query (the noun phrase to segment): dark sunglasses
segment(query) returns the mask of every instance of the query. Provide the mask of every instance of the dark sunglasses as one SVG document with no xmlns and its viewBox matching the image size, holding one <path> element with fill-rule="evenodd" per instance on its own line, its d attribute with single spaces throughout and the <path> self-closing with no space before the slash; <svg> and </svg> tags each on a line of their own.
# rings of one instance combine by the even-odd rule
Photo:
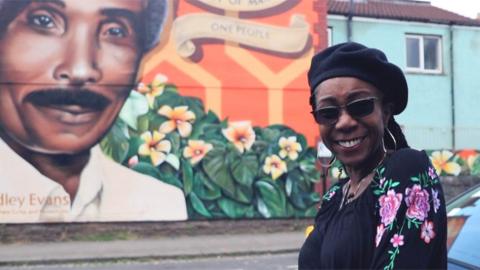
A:
<svg viewBox="0 0 480 270">
<path fill-rule="evenodd" d="M 321 108 L 317 110 L 310 112 L 314 115 L 315 120 L 318 124 L 327 125 L 334 125 L 338 120 L 340 116 L 341 110 L 343 107 L 349 115 L 354 118 L 358 118 L 366 116 L 370 114 L 374 111 L 374 104 L 377 97 L 370 97 L 368 98 L 355 100 L 343 106 L 330 106 Z"/>
</svg>

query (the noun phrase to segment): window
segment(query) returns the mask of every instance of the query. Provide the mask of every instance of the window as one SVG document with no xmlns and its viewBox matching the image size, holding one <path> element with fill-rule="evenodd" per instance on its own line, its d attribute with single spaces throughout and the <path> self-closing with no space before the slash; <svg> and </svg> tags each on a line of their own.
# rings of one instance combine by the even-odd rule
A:
<svg viewBox="0 0 480 270">
<path fill-rule="evenodd" d="M 328 42 L 327 46 L 330 47 L 332 44 L 332 27 L 328 27 L 327 30 L 327 44 Z"/>
<path fill-rule="evenodd" d="M 419 72 L 432 73 L 441 73 L 442 71 L 441 37 L 437 36 L 415 35 L 407 35 L 406 38 L 407 71 Z"/>
</svg>

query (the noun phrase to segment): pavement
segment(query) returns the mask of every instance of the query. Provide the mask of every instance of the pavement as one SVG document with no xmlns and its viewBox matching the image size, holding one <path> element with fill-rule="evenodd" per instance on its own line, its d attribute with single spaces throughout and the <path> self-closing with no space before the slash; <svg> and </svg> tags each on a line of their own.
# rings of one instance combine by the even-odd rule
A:
<svg viewBox="0 0 480 270">
<path fill-rule="evenodd" d="M 226 235 L 209 235 L 164 237 L 149 239 L 121 240 L 97 242 L 91 241 L 50 242 L 40 243 L 26 243 L 4 244 L 0 245 L 0 266 L 10 265 L 71 263 L 109 261 L 132 260 L 165 259 L 177 259 L 203 257 L 247 255 L 298 252 L 305 238 L 304 232 L 275 232 L 271 233 L 253 234 L 249 233 Z"/>
</svg>

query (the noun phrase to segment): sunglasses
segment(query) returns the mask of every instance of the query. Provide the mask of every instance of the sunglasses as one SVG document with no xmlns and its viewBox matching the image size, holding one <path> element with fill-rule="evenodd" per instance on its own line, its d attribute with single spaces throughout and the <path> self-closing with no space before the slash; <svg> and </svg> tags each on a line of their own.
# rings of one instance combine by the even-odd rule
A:
<svg viewBox="0 0 480 270">
<path fill-rule="evenodd" d="M 327 125 L 333 125 L 337 122 L 339 118 L 341 113 L 341 109 L 344 108 L 349 115 L 354 118 L 360 118 L 366 116 L 370 114 L 374 111 L 374 106 L 376 97 L 370 97 L 368 98 L 355 100 L 343 106 L 330 106 L 321 108 L 317 110 L 311 112 L 313 115 L 315 120 L 318 124 Z"/>
</svg>

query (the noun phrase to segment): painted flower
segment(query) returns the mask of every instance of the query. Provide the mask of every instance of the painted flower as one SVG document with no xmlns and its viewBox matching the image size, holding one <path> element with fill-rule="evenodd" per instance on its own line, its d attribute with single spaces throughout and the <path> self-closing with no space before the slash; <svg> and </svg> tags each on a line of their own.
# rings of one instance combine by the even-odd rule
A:
<svg viewBox="0 0 480 270">
<path fill-rule="evenodd" d="M 151 84 L 147 86 L 143 83 L 139 83 L 136 90 L 141 93 L 145 95 L 146 97 L 150 108 L 153 108 L 154 102 L 156 97 L 161 95 L 162 94 L 164 90 L 165 84 L 168 80 L 168 78 L 162 74 L 157 74 Z"/>
<path fill-rule="evenodd" d="M 314 225 L 310 225 L 306 227 L 305 232 L 305 237 L 308 237 L 314 229 Z"/>
<path fill-rule="evenodd" d="M 141 135 L 141 139 L 145 142 L 138 148 L 138 154 L 142 156 L 149 156 L 153 165 L 157 166 L 164 162 L 167 154 L 171 151 L 171 143 L 167 140 L 162 140 L 165 138 L 165 134 L 154 131 L 153 135 L 149 130 Z"/>
<path fill-rule="evenodd" d="M 158 114 L 162 115 L 170 119 L 160 125 L 159 132 L 164 133 L 169 133 L 177 129 L 181 137 L 187 137 L 191 134 L 192 130 L 192 123 L 196 118 L 193 112 L 188 110 L 188 106 L 180 106 L 173 108 L 167 105 L 163 105 L 158 111 Z"/>
<path fill-rule="evenodd" d="M 376 246 L 377 247 L 379 246 L 380 242 L 385 231 L 385 228 L 383 224 L 381 224 L 377 226 L 376 236 L 375 240 Z"/>
<path fill-rule="evenodd" d="M 190 160 L 191 164 L 195 164 L 202 160 L 205 155 L 211 150 L 213 149 L 213 145 L 202 140 L 189 140 L 188 142 L 188 146 L 184 148 L 183 155 L 186 158 L 190 158 Z"/>
<path fill-rule="evenodd" d="M 429 244 L 432 238 L 433 239 L 435 237 L 434 226 L 433 222 L 429 221 L 426 220 L 421 226 L 421 239 L 423 239 L 426 244 Z"/>
<path fill-rule="evenodd" d="M 406 214 L 407 218 L 415 218 L 423 222 L 427 216 L 430 209 L 429 198 L 429 194 L 426 190 L 422 189 L 420 185 L 415 184 L 412 188 L 406 188 L 405 195 L 405 201 L 408 208 Z"/>
<path fill-rule="evenodd" d="M 255 141 L 256 136 L 250 121 L 241 121 L 237 122 L 230 122 L 228 128 L 222 130 L 223 135 L 231 142 L 233 143 L 240 153 L 250 149 Z"/>
<path fill-rule="evenodd" d="M 285 162 L 278 156 L 274 154 L 266 158 L 263 168 L 263 170 L 267 175 L 271 174 L 273 180 L 275 180 L 283 174 L 287 172 L 287 167 Z"/>
<path fill-rule="evenodd" d="M 435 169 L 431 167 L 429 167 L 428 170 L 428 174 L 431 180 L 437 179 L 438 178 L 438 174 L 437 176 Z"/>
<path fill-rule="evenodd" d="M 470 170 L 472 170 L 474 166 L 475 161 L 477 160 L 480 155 L 476 154 L 478 155 L 473 155 L 468 157 L 466 161 L 467 161 L 467 164 Z"/>
<path fill-rule="evenodd" d="M 332 177 L 339 179 L 345 178 L 348 177 L 348 176 L 345 171 L 346 170 L 341 169 L 338 167 L 331 167 L 331 173 Z"/>
<path fill-rule="evenodd" d="M 380 206 L 380 210 L 381 222 L 386 226 L 387 226 L 393 222 L 397 213 L 398 210 L 401 204 L 402 198 L 402 194 L 400 193 L 394 193 L 396 192 L 392 189 L 388 191 L 386 195 L 382 195 L 379 199 Z"/>
<path fill-rule="evenodd" d="M 394 236 L 392 237 L 390 241 L 394 247 L 396 247 L 403 246 L 404 244 L 404 236 L 402 235 L 394 234 Z"/>
<path fill-rule="evenodd" d="M 455 162 L 451 161 L 449 161 L 453 155 L 453 153 L 449 151 L 445 150 L 441 150 L 443 151 L 436 151 L 432 152 L 431 156 L 431 160 L 437 174 L 439 175 L 443 172 L 456 176 L 460 173 L 461 169 L 460 165 Z"/>
<path fill-rule="evenodd" d="M 282 137 L 279 139 L 279 143 L 278 143 L 281 149 L 278 155 L 282 158 L 284 158 L 288 156 L 290 160 L 296 160 L 298 157 L 298 153 L 302 150 L 302 146 L 297 141 L 297 137 L 295 136 L 291 136 L 287 138 L 286 137 Z"/>
<path fill-rule="evenodd" d="M 137 155 L 135 155 L 129 159 L 128 162 L 128 166 L 129 168 L 133 168 L 135 166 L 139 163 L 139 159 Z"/>
<path fill-rule="evenodd" d="M 434 208 L 434 212 L 437 213 L 437 212 L 440 207 L 441 203 L 439 198 L 438 197 L 438 191 L 437 191 L 434 189 L 431 190 L 432 194 L 432 199 Z"/>
</svg>

